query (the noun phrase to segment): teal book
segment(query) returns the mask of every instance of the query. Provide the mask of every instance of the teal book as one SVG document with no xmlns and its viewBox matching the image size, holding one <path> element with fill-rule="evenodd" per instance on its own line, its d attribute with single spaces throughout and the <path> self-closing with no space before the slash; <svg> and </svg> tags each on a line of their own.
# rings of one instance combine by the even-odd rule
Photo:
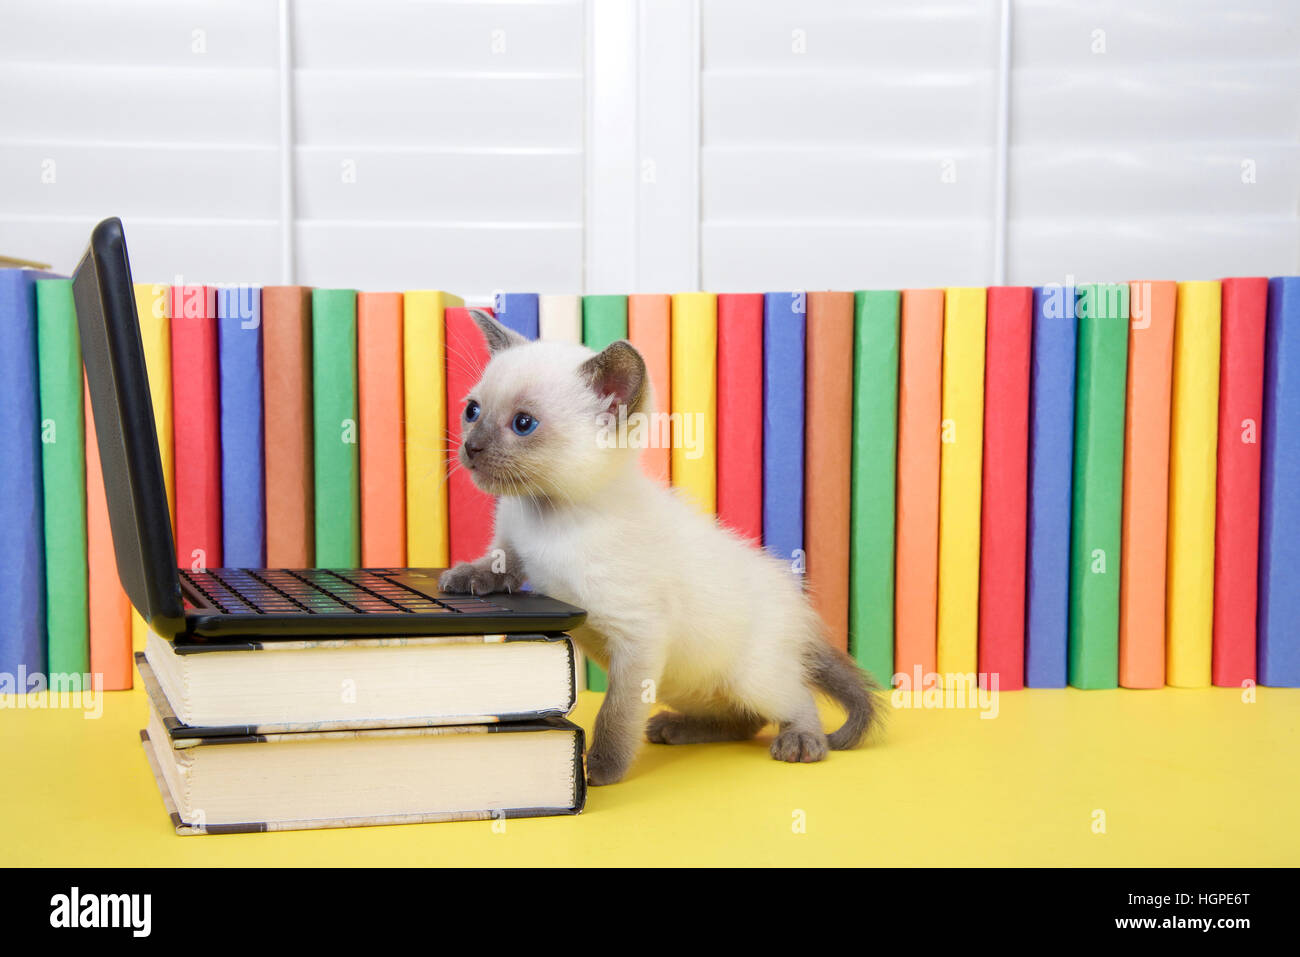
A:
<svg viewBox="0 0 1300 957">
<path fill-rule="evenodd" d="M 88 576 L 83 369 L 71 280 L 47 279 L 35 282 L 37 321 L 39 391 L 44 515 L 47 646 L 48 674 L 65 676 L 64 688 L 79 689 L 82 675 L 89 673 Z"/>
<path fill-rule="evenodd" d="M 1129 323 L 1129 288 L 1127 284 L 1087 284 L 1078 288 L 1076 396 L 1069 604 L 1068 679 L 1071 686 L 1088 689 L 1117 687 L 1125 416 Z"/>
<path fill-rule="evenodd" d="M 855 301 L 851 492 L 849 653 L 885 687 L 889 687 L 894 670 L 895 525 L 900 320 L 900 295 L 898 291 L 857 291 Z"/>
<path fill-rule="evenodd" d="M 583 344 L 595 351 L 601 351 L 613 342 L 628 338 L 628 304 L 626 295 L 586 295 L 582 299 Z M 587 686 L 589 690 L 602 692 L 607 690 L 607 678 L 603 669 L 589 657 L 586 662 L 587 674 Z"/>
<path fill-rule="evenodd" d="M 312 325 L 316 565 L 325 568 L 352 568 L 360 565 L 360 524 L 356 290 L 316 289 L 312 293 Z"/>
</svg>

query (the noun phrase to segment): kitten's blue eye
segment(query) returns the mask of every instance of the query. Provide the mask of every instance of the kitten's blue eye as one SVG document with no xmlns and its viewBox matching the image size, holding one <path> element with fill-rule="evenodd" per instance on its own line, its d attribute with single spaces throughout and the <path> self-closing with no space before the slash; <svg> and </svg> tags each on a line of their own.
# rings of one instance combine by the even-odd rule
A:
<svg viewBox="0 0 1300 957">
<path fill-rule="evenodd" d="M 515 433 L 521 436 L 525 436 L 535 431 L 540 422 L 531 415 L 524 413 L 518 413 L 512 421 L 512 428 Z"/>
<path fill-rule="evenodd" d="M 467 402 L 464 414 L 466 422 L 472 422 L 476 421 L 480 413 L 480 406 L 476 401 L 472 400 Z"/>
</svg>

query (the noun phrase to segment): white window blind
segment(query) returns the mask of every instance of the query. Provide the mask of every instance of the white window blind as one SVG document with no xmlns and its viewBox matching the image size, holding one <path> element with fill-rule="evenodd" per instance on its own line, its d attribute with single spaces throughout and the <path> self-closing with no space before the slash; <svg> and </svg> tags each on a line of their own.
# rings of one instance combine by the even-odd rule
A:
<svg viewBox="0 0 1300 957">
<path fill-rule="evenodd" d="M 876 0 L 287 0 L 288 41 L 281 55 L 280 5 L 270 0 L 12 0 L 0 6 L 0 252 L 72 267 L 95 220 L 114 213 L 126 220 L 136 274 L 150 280 L 296 282 L 377 289 L 440 285 L 479 299 L 498 289 L 593 292 L 888 287 L 996 282 L 1000 257 L 1007 283 L 1300 272 L 1300 5 L 1284 0 L 1097 0 Z M 998 131 L 999 94 L 1009 90 L 1006 139 Z"/>
</svg>

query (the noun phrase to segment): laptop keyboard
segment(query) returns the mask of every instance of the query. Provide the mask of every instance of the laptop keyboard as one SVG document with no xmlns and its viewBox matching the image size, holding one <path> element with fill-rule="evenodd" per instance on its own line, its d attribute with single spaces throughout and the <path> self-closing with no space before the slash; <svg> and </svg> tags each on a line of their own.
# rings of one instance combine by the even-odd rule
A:
<svg viewBox="0 0 1300 957">
<path fill-rule="evenodd" d="M 486 600 L 472 596 L 459 596 L 437 600 L 405 586 L 374 570 L 280 569 L 215 569 L 197 572 L 181 569 L 180 575 L 215 608 L 229 615 L 302 615 L 413 614 L 426 615 L 498 612 L 502 610 Z"/>
</svg>

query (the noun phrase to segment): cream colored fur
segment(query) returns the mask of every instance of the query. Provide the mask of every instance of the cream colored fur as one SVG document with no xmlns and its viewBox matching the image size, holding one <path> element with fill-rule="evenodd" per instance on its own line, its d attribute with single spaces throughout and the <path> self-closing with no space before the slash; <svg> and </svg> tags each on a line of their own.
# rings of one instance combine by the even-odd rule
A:
<svg viewBox="0 0 1300 957">
<path fill-rule="evenodd" d="M 588 621 L 574 636 L 586 653 L 607 669 L 611 683 L 588 754 L 588 775 L 595 785 L 619 780 L 634 760 L 653 704 L 664 702 L 685 717 L 661 719 L 655 740 L 711 740 L 749 737 L 766 721 L 780 725 L 773 755 L 788 760 L 819 760 L 827 752 L 812 694 L 810 663 L 831 655 L 819 620 L 790 568 L 727 531 L 681 496 L 643 474 L 636 448 L 602 448 L 597 440 L 597 414 L 611 407 L 610 397 L 596 395 L 582 371 L 596 353 L 578 345 L 510 339 L 494 356 L 470 396 L 481 405 L 483 450 L 470 473 L 482 488 L 499 496 L 493 550 L 483 560 L 448 571 L 443 584 L 451 590 L 500 589 L 526 579 L 539 591 L 588 610 Z M 510 418 L 521 409 L 541 420 L 535 434 L 522 438 L 509 431 Z M 490 575 L 493 553 L 509 562 L 508 574 Z M 641 411 L 651 410 L 648 380 L 639 391 Z"/>
</svg>

